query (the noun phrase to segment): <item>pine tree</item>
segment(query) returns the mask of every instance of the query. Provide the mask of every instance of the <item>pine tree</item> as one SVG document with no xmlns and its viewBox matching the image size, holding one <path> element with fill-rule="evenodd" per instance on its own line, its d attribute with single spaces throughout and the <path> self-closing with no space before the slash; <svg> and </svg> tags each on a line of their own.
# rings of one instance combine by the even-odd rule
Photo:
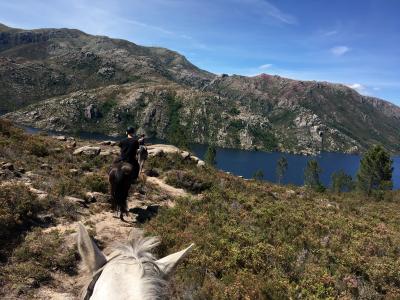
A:
<svg viewBox="0 0 400 300">
<path fill-rule="evenodd" d="M 340 171 L 333 173 L 331 177 L 332 181 L 332 189 L 334 192 L 339 194 L 344 191 L 350 191 L 353 189 L 353 185 L 354 185 L 352 177 L 344 172 L 345 171 L 341 170 Z"/>
<path fill-rule="evenodd" d="M 373 190 L 380 190 L 380 191 L 392 189 L 393 185 L 392 180 L 393 167 L 392 166 L 393 162 L 391 159 L 389 153 L 385 149 L 378 145 L 379 146 L 374 146 L 368 150 L 361 160 L 359 169 L 357 175 L 357 188 L 368 195 L 372 195 L 371 194 Z"/>
<path fill-rule="evenodd" d="M 264 178 L 264 174 L 262 170 L 260 169 L 256 171 L 253 175 L 253 179 L 257 180 L 261 180 L 260 181 Z"/>
<path fill-rule="evenodd" d="M 217 162 L 216 161 L 216 154 L 217 154 L 215 146 L 211 145 L 209 145 L 206 151 L 204 160 L 205 160 L 206 163 L 212 166 L 215 166 Z"/>
<path fill-rule="evenodd" d="M 276 172 L 277 180 L 278 178 L 278 183 L 280 184 L 287 170 L 288 166 L 288 162 L 285 156 L 281 156 L 278 161 L 277 163 Z"/>
<path fill-rule="evenodd" d="M 320 181 L 319 177 L 322 170 L 319 166 L 318 162 L 315 160 L 311 160 L 307 162 L 307 165 L 304 174 L 304 182 L 305 186 L 309 187 L 317 191 L 321 192 L 325 190 L 325 188 Z"/>
</svg>

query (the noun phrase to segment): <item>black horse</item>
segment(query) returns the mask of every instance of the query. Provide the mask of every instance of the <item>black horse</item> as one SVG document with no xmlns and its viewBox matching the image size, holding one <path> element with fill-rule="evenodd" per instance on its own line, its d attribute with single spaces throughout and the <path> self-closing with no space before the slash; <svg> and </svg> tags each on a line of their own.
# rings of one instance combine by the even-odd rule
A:
<svg viewBox="0 0 400 300">
<path fill-rule="evenodd" d="M 133 164 L 127 162 L 121 161 L 115 161 L 112 166 L 109 173 L 109 180 L 111 188 L 111 204 L 113 211 L 120 211 L 120 219 L 124 221 L 124 214 L 128 215 L 128 206 L 127 199 L 129 192 L 130 187 L 132 183 L 135 183 L 138 177 L 140 168 L 137 162 Z"/>
</svg>

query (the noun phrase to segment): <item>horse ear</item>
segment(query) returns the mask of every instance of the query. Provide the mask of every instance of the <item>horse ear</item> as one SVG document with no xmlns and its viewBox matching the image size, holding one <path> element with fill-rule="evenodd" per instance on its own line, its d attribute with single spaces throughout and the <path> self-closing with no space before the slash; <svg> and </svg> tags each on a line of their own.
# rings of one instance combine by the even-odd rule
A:
<svg viewBox="0 0 400 300">
<path fill-rule="evenodd" d="M 165 275 L 169 275 L 174 269 L 177 265 L 189 252 L 194 245 L 195 244 L 191 244 L 189 247 L 183 250 L 167 256 L 156 261 L 156 264 Z"/>
<path fill-rule="evenodd" d="M 93 273 L 102 267 L 107 261 L 107 259 L 94 242 L 90 237 L 85 227 L 80 223 L 78 223 L 79 230 L 78 233 L 78 249 L 82 259 L 85 264 L 89 269 Z"/>
</svg>

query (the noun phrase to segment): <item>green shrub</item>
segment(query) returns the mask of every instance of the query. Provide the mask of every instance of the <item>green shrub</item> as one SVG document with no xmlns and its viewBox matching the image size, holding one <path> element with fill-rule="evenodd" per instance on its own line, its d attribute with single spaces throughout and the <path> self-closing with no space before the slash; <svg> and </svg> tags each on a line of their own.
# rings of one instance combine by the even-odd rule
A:
<svg viewBox="0 0 400 300">
<path fill-rule="evenodd" d="M 328 199 L 321 200 L 320 195 L 310 190 L 301 189 L 302 198 L 290 199 L 281 196 L 286 194 L 285 188 L 252 181 L 245 182 L 224 176 L 224 186 L 217 185 L 203 193 L 202 199 L 184 198 L 177 201 L 174 208 L 164 209 L 145 226 L 147 233 L 161 236 L 160 256 L 183 248 L 194 242 L 196 246 L 188 257 L 184 267 L 177 270 L 175 286 L 177 291 L 189 291 L 194 299 L 332 299 L 343 298 L 378 299 L 399 294 L 398 277 L 400 266 L 398 262 L 398 245 L 400 241 L 400 231 L 398 220 L 399 203 L 369 201 L 352 194 L 345 194 L 341 196 L 325 194 Z M 332 208 L 331 202 L 336 202 L 338 208 Z"/>
<path fill-rule="evenodd" d="M 66 177 L 68 176 L 64 176 L 59 178 L 56 182 L 51 192 L 57 196 L 72 196 L 81 197 L 83 196 L 85 191 L 83 186 L 81 182 L 74 178 Z"/>
<path fill-rule="evenodd" d="M 276 150 L 278 145 L 278 141 L 273 132 L 259 127 L 253 126 L 249 126 L 250 133 L 253 135 L 257 142 L 261 142 L 262 147 L 263 146 L 264 150 L 271 151 L 272 151 Z"/>
<path fill-rule="evenodd" d="M 200 193 L 208 189 L 212 186 L 211 182 L 205 180 L 193 172 L 183 171 L 169 171 L 166 176 L 166 183 L 176 187 L 185 189 L 193 193 Z"/>
<path fill-rule="evenodd" d="M 101 115 L 107 115 L 112 109 L 118 105 L 118 102 L 114 99 L 109 99 L 105 101 L 101 104 L 100 112 L 103 114 Z"/>
<path fill-rule="evenodd" d="M 76 274 L 76 270 L 78 258 L 75 246 L 67 244 L 64 239 L 57 230 L 55 230 L 45 233 L 40 229 L 36 229 L 27 235 L 23 243 L 15 249 L 9 264 L 0 269 L 4 280 L 21 291 L 27 290 L 31 287 L 37 288 L 42 284 L 51 280 L 51 272 L 60 271 L 72 275 Z"/>
<path fill-rule="evenodd" d="M 40 157 L 44 157 L 49 155 L 49 153 L 48 146 L 45 144 L 39 141 L 33 141 L 29 146 L 29 152 L 34 155 Z"/>
<path fill-rule="evenodd" d="M 195 163 L 191 160 L 186 160 L 182 159 L 181 155 L 177 154 L 178 153 L 172 154 L 167 154 L 169 155 L 163 153 L 163 154 L 159 155 L 156 157 L 149 157 L 148 161 L 146 162 L 148 170 L 149 169 L 158 169 L 164 172 L 166 171 L 173 170 L 178 170 L 195 167 Z"/>
<path fill-rule="evenodd" d="M 4 255 L 4 248 L 11 245 L 13 239 L 17 239 L 22 231 L 28 229 L 32 222 L 40 211 L 44 209 L 43 204 L 38 200 L 36 196 L 29 192 L 28 188 L 22 185 L 14 184 L 16 185 L 3 185 L 0 189 L 0 240 L 2 241 L 0 244 L 0 257 Z"/>
<path fill-rule="evenodd" d="M 233 116 L 236 116 L 240 114 L 239 108 L 238 110 L 236 107 L 231 107 L 233 108 L 229 109 L 228 113 Z"/>
<path fill-rule="evenodd" d="M 109 186 L 108 182 L 105 176 L 102 176 L 98 174 L 96 174 L 86 175 L 83 181 L 84 185 L 91 191 L 97 192 L 106 193 L 108 192 Z"/>
</svg>

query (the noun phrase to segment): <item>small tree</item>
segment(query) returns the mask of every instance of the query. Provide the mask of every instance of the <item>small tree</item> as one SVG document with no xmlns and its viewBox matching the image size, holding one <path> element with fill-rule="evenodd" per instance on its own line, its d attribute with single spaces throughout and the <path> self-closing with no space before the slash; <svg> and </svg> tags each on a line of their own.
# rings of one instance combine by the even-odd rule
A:
<svg viewBox="0 0 400 300">
<path fill-rule="evenodd" d="M 215 166 L 217 162 L 216 161 L 216 154 L 217 154 L 215 146 L 211 145 L 209 145 L 206 151 L 204 159 L 206 163 L 212 166 Z"/>
<path fill-rule="evenodd" d="M 331 177 L 332 181 L 332 189 L 334 192 L 339 194 L 344 191 L 350 191 L 354 188 L 353 187 L 354 184 L 351 176 L 347 174 L 342 170 L 333 173 Z"/>
<path fill-rule="evenodd" d="M 319 166 L 317 161 L 315 160 L 311 160 L 307 162 L 307 165 L 304 174 L 304 182 L 305 186 L 309 187 L 317 191 L 321 192 L 325 190 L 325 188 L 320 181 L 319 177 L 322 170 Z"/>
<path fill-rule="evenodd" d="M 393 188 L 392 177 L 393 168 L 392 166 L 393 162 L 391 159 L 389 153 L 385 149 L 378 145 L 379 146 L 374 146 L 368 150 L 362 158 L 360 163 L 360 167 L 357 174 L 357 188 L 368 195 L 371 195 L 372 190 L 389 190 Z"/>
<path fill-rule="evenodd" d="M 253 175 L 253 179 L 257 180 L 261 180 L 260 181 L 264 178 L 264 174 L 262 170 L 260 169 L 256 171 Z"/>
<path fill-rule="evenodd" d="M 288 162 L 285 156 L 281 156 L 278 161 L 277 163 L 276 172 L 277 180 L 278 178 L 278 183 L 280 184 L 287 170 L 288 166 Z"/>
</svg>

